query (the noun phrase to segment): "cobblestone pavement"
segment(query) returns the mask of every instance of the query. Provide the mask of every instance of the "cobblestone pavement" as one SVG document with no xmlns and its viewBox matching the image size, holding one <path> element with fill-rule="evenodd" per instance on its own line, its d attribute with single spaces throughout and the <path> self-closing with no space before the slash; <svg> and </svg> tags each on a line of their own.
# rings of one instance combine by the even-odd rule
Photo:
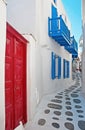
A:
<svg viewBox="0 0 85 130">
<path fill-rule="evenodd" d="M 65 90 L 60 92 L 57 92 L 53 94 L 45 96 L 41 102 L 38 108 L 35 116 L 33 120 L 26 126 L 26 130 L 57 130 L 55 129 L 62 130 L 85 130 L 85 100 L 81 93 L 81 90 L 80 81 L 78 78 L 76 84 Z"/>
</svg>

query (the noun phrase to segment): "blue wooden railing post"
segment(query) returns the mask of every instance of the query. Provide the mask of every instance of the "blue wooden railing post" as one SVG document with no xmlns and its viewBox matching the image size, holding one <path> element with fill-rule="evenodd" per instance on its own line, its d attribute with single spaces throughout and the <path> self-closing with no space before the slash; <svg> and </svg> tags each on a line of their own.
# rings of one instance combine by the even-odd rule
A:
<svg viewBox="0 0 85 130">
<path fill-rule="evenodd" d="M 50 18 L 48 16 L 48 35 L 50 36 L 51 29 L 50 26 Z"/>
</svg>

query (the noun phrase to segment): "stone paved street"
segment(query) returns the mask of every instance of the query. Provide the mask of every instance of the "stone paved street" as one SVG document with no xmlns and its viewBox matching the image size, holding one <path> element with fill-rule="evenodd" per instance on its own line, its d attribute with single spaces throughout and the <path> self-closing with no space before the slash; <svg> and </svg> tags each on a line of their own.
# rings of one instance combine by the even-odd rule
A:
<svg viewBox="0 0 85 130">
<path fill-rule="evenodd" d="M 37 110 L 36 114 L 33 120 L 33 121 L 30 122 L 29 125 L 27 123 L 26 130 L 57 130 L 55 129 L 62 130 L 85 130 L 85 100 L 81 93 L 81 85 L 80 80 L 76 80 L 78 81 L 68 89 L 65 89 L 64 91 L 53 93 L 55 94 L 48 95 L 44 97 L 39 105 L 38 109 Z"/>
</svg>

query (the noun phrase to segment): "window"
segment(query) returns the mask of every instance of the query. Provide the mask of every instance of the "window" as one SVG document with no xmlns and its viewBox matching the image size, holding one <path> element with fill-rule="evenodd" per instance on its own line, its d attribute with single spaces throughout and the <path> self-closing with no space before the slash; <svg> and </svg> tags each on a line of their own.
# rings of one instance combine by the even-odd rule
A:
<svg viewBox="0 0 85 130">
<path fill-rule="evenodd" d="M 69 61 L 68 61 L 64 59 L 63 62 L 63 77 L 65 78 L 69 78 Z"/>
<path fill-rule="evenodd" d="M 61 57 L 57 56 L 54 52 L 52 52 L 51 57 L 51 78 L 53 79 L 57 78 L 60 79 L 61 77 Z"/>
</svg>

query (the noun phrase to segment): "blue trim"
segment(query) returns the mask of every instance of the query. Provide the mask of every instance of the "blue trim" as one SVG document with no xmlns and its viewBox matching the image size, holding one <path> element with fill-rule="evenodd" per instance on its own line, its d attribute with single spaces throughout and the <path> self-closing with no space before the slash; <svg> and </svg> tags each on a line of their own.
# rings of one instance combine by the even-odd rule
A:
<svg viewBox="0 0 85 130">
<path fill-rule="evenodd" d="M 61 57 L 58 56 L 54 52 L 51 53 L 51 77 L 54 80 L 56 78 L 60 79 L 61 78 Z M 57 61 L 57 64 L 56 64 L 56 61 Z M 56 69 L 58 70 L 56 71 Z M 56 66 L 57 66 L 57 69 Z M 56 73 L 57 72 L 57 73 Z"/>
<path fill-rule="evenodd" d="M 55 56 L 53 52 L 52 51 L 51 58 L 52 62 L 51 63 L 51 78 L 54 79 L 55 79 Z"/>
<path fill-rule="evenodd" d="M 76 54 L 72 54 L 72 58 L 77 58 L 78 57 L 78 53 Z"/>
<path fill-rule="evenodd" d="M 65 78 L 65 59 L 63 59 L 63 78 Z"/>
<path fill-rule="evenodd" d="M 70 76 L 70 62 L 64 59 L 63 60 L 63 78 L 69 78 Z"/>
<path fill-rule="evenodd" d="M 58 79 L 62 78 L 61 77 L 61 57 L 58 57 Z"/>
<path fill-rule="evenodd" d="M 68 28 L 62 18 L 62 16 L 54 18 L 49 18 L 48 25 L 49 23 L 48 27 L 49 26 L 48 30 L 49 34 L 50 38 L 51 37 L 56 41 L 62 46 L 69 46 L 70 44 L 70 32 Z"/>
<path fill-rule="evenodd" d="M 77 58 L 78 54 L 78 44 L 75 39 L 73 35 L 71 38 L 70 36 L 70 40 L 71 44 L 70 46 L 66 46 L 65 49 L 70 53 L 71 53 L 73 58 Z"/>
<path fill-rule="evenodd" d="M 71 77 L 70 76 L 69 74 L 70 70 L 69 72 L 70 66 L 69 61 L 67 61 L 67 78 Z"/>
<path fill-rule="evenodd" d="M 78 56 L 78 44 L 75 39 L 73 35 L 73 37 L 70 37 L 70 29 L 69 31 L 68 27 L 64 21 L 61 14 L 59 17 L 58 14 L 57 10 L 53 5 L 52 3 L 51 8 L 51 18 L 48 18 L 48 35 L 52 38 L 58 43 L 62 46 L 64 46 L 66 50 L 70 53 L 72 53 L 72 58 L 77 58 Z M 54 2 L 55 4 L 57 0 L 53 0 Z"/>
</svg>

